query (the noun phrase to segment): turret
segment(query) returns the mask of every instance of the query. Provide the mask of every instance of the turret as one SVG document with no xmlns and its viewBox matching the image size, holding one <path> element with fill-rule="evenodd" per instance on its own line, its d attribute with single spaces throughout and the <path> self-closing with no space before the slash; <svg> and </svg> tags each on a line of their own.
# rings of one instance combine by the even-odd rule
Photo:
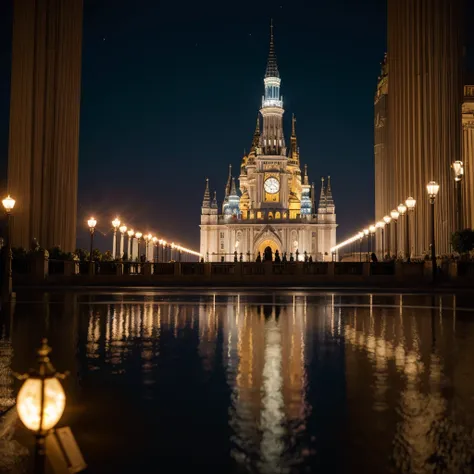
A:
<svg viewBox="0 0 474 474">
<path fill-rule="evenodd" d="M 327 205 L 326 204 L 326 195 L 324 183 L 324 177 L 321 177 L 321 188 L 319 201 L 318 208 L 318 214 L 325 214 Z"/>
<path fill-rule="evenodd" d="M 231 190 L 228 199 L 228 203 L 226 207 L 225 214 L 226 217 L 231 216 L 237 218 L 240 216 L 240 209 L 239 205 L 240 203 L 240 199 L 236 189 L 235 178 L 232 177 L 231 182 Z"/>
<path fill-rule="evenodd" d="M 335 206 L 332 194 L 330 176 L 328 176 L 327 186 L 326 193 L 326 212 L 329 214 L 335 214 Z"/>
<path fill-rule="evenodd" d="M 209 180 L 210 179 L 206 178 L 206 182 L 204 194 L 203 201 L 202 200 L 201 214 L 209 214 L 210 209 L 211 205 L 210 199 L 209 184 Z"/>
<path fill-rule="evenodd" d="M 222 211 L 223 214 L 226 214 L 226 208 L 228 204 L 228 201 L 231 190 L 232 176 L 232 166 L 233 165 L 229 164 L 229 173 L 228 178 L 225 189 Z"/>
<path fill-rule="evenodd" d="M 289 156 L 290 164 L 297 165 L 299 165 L 299 151 L 297 143 L 296 128 L 296 119 L 294 114 L 293 113 L 292 120 L 292 132 L 290 140 L 290 149 Z"/>
<path fill-rule="evenodd" d="M 302 187 L 301 204 L 301 216 L 312 216 L 312 209 L 310 192 L 311 186 L 309 185 L 309 181 L 307 171 L 307 165 L 305 165 L 304 170 L 304 175 Z"/>
<path fill-rule="evenodd" d="M 212 203 L 210 198 L 209 183 L 209 179 L 206 178 L 206 184 L 202 203 L 201 212 L 201 224 L 207 225 L 208 224 L 217 224 L 217 202 L 215 202 L 215 195 Z"/>
</svg>

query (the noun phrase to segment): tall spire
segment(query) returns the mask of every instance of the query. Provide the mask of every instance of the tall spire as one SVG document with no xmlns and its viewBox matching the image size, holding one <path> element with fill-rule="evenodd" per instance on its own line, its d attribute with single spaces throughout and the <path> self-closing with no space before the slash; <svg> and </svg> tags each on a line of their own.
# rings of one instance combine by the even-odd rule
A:
<svg viewBox="0 0 474 474">
<path fill-rule="evenodd" d="M 233 176 L 232 179 L 232 183 L 231 187 L 230 196 L 237 196 L 236 186 L 235 182 L 235 178 Z"/>
<path fill-rule="evenodd" d="M 296 132 L 295 128 L 296 120 L 294 112 L 292 115 L 292 137 L 295 137 L 296 139 Z"/>
<path fill-rule="evenodd" d="M 321 214 L 326 213 L 326 206 L 327 208 L 326 201 L 326 195 L 324 183 L 324 177 L 321 177 L 321 189 L 319 202 L 318 209 L 318 213 Z"/>
<path fill-rule="evenodd" d="M 211 203 L 211 207 L 212 209 L 216 209 L 218 208 L 217 199 L 217 194 L 215 190 L 214 192 L 213 199 Z"/>
<path fill-rule="evenodd" d="M 225 193 L 225 198 L 227 198 L 230 194 L 231 189 L 232 173 L 232 166 L 233 165 L 229 164 L 229 172 L 228 179 L 226 184 Z"/>
<path fill-rule="evenodd" d="M 303 184 L 305 185 L 309 185 L 307 169 L 307 164 L 305 164 L 304 169 L 304 179 Z"/>
<path fill-rule="evenodd" d="M 314 181 L 311 185 L 311 200 L 313 212 L 314 212 L 315 206 L 315 186 Z"/>
<path fill-rule="evenodd" d="M 209 208 L 210 206 L 210 199 L 209 184 L 209 180 L 210 179 L 206 178 L 206 183 L 204 195 L 202 203 L 202 208 Z"/>
<path fill-rule="evenodd" d="M 289 158 L 294 161 L 299 161 L 298 150 L 296 131 L 296 119 L 294 113 L 292 116 L 292 132 L 290 140 L 290 149 Z"/>
<path fill-rule="evenodd" d="M 271 20 L 270 31 L 270 46 L 266 70 L 265 77 L 275 77 L 280 78 L 277 64 L 277 60 L 274 47 L 273 28 L 273 20 Z"/>
<path fill-rule="evenodd" d="M 327 206 L 333 206 L 334 204 L 333 198 L 332 195 L 331 185 L 330 176 L 328 176 L 327 181 L 326 198 Z"/>
</svg>

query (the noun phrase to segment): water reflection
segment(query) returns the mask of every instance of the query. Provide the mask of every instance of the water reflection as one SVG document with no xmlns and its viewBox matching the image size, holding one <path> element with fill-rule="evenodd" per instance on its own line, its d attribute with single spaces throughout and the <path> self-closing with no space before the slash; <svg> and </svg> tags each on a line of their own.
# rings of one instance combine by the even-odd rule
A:
<svg viewBox="0 0 474 474">
<path fill-rule="evenodd" d="M 122 296 L 88 298 L 71 296 L 53 298 L 35 306 L 40 317 L 32 318 L 31 305 L 18 304 L 10 319 L 3 315 L 0 337 L 0 404 L 11 404 L 15 393 L 10 370 L 24 371 L 31 363 L 38 333 L 50 336 L 58 369 L 76 368 L 76 375 L 68 386 L 69 420 L 76 429 L 89 462 L 99 472 L 125 472 L 140 465 L 140 472 L 150 472 L 156 455 L 173 460 L 173 469 L 202 465 L 210 472 L 243 472 L 282 473 L 305 472 L 411 472 L 468 472 L 473 461 L 474 397 L 474 323 L 469 312 L 455 311 L 456 299 L 403 295 L 263 295 L 257 299 L 253 296 L 216 294 L 195 299 L 143 297 L 142 301 L 128 301 Z M 73 410 L 83 406 L 80 416 Z M 124 433 L 134 433 L 133 440 Z"/>
</svg>

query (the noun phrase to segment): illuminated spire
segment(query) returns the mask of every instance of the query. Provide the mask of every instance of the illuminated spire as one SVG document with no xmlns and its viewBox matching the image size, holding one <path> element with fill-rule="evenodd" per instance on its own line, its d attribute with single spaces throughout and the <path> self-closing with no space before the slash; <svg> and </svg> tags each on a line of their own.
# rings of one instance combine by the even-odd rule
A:
<svg viewBox="0 0 474 474">
<path fill-rule="evenodd" d="M 232 177 L 232 166 L 233 165 L 229 164 L 229 172 L 228 179 L 226 184 L 225 193 L 225 198 L 228 198 L 229 194 L 230 196 Z"/>
<path fill-rule="evenodd" d="M 256 147 L 258 147 L 260 136 L 260 119 L 259 114 L 257 114 L 256 125 L 256 127 L 254 133 L 251 149 L 251 153 L 253 151 L 255 151 Z"/>
<path fill-rule="evenodd" d="M 296 139 L 296 132 L 295 128 L 296 120 L 294 113 L 292 115 L 292 137 L 295 137 Z"/>
<path fill-rule="evenodd" d="M 295 162 L 299 161 L 299 152 L 297 143 L 296 128 L 296 119 L 294 113 L 292 116 L 292 132 L 290 140 L 290 151 L 289 158 Z"/>
<path fill-rule="evenodd" d="M 311 185 L 311 198 L 312 208 L 314 211 L 315 207 L 315 188 L 314 181 Z"/>
<path fill-rule="evenodd" d="M 218 208 L 217 199 L 217 195 L 216 191 L 214 191 L 213 200 L 212 198 L 211 207 L 212 209 L 216 209 Z"/>
<path fill-rule="evenodd" d="M 231 187 L 230 196 L 237 196 L 237 194 L 235 182 L 235 178 L 233 176 L 232 178 L 232 182 Z"/>
<path fill-rule="evenodd" d="M 280 78 L 277 64 L 277 60 L 274 48 L 273 27 L 273 20 L 271 20 L 270 31 L 270 46 L 265 76 L 266 78 L 273 77 Z"/>
<path fill-rule="evenodd" d="M 210 179 L 206 178 L 206 183 L 204 195 L 202 203 L 202 208 L 209 208 L 210 206 L 210 199 L 209 184 L 209 180 Z"/>
<path fill-rule="evenodd" d="M 321 214 L 326 213 L 326 196 L 324 184 L 324 177 L 321 177 L 321 189 L 318 208 L 318 213 Z"/>
<path fill-rule="evenodd" d="M 326 198 L 326 202 L 328 207 L 334 205 L 334 203 L 332 195 L 331 185 L 330 176 L 328 176 L 327 181 Z"/>
<path fill-rule="evenodd" d="M 305 185 L 309 185 L 307 170 L 307 164 L 305 164 L 304 169 L 304 179 L 303 184 Z"/>
</svg>

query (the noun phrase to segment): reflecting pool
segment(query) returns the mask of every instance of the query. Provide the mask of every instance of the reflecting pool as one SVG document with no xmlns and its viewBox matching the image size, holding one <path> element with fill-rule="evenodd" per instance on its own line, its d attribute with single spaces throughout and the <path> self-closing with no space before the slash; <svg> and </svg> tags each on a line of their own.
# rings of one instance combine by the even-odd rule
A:
<svg viewBox="0 0 474 474">
<path fill-rule="evenodd" d="M 143 292 L 97 294 L 66 293 L 28 295 L 27 302 L 21 297 L 10 311 L 3 310 L 0 331 L 0 404 L 4 408 L 12 404 L 20 385 L 12 376 L 12 372 L 24 372 L 35 363 L 35 352 L 42 336 L 47 336 L 53 349 L 52 360 L 59 371 L 69 370 L 72 374 L 64 381 L 68 405 L 60 424 L 71 426 L 92 473 L 175 473 L 179 472 L 236 473 L 422 473 L 431 472 L 468 473 L 474 470 L 474 314 L 468 307 L 473 303 L 450 295 L 379 295 L 288 292 L 202 294 L 181 292 L 166 294 Z M 18 420 L 15 438 L 27 446 L 30 439 Z"/>
</svg>

